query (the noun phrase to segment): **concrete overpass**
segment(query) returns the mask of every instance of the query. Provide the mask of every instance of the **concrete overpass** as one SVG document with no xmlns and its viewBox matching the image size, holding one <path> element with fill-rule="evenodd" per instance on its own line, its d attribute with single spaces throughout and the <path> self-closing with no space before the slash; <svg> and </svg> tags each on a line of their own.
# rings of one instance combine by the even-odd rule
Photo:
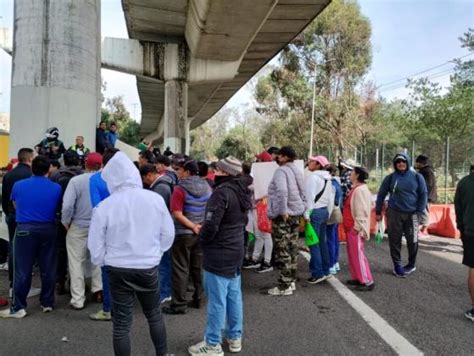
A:
<svg viewBox="0 0 474 356">
<path fill-rule="evenodd" d="M 328 4 L 331 0 L 245 0 L 235 1 L 213 0 L 121 0 L 130 39 L 106 38 L 100 46 L 100 0 L 15 0 L 15 26 L 13 52 L 12 99 L 12 141 L 10 155 L 25 143 L 20 134 L 27 133 L 29 145 L 37 142 L 48 126 L 59 126 L 66 142 L 71 142 L 76 133 L 83 132 L 91 143 L 99 111 L 100 66 L 135 75 L 142 108 L 141 133 L 148 138 L 171 147 L 176 153 L 189 150 L 189 130 L 199 126 L 214 115 L 247 81 L 310 23 Z"/>
</svg>

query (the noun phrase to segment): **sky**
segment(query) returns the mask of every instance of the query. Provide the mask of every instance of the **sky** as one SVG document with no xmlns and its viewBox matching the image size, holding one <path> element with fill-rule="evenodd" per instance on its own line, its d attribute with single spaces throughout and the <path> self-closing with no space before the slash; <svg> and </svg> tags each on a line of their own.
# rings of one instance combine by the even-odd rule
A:
<svg viewBox="0 0 474 356">
<path fill-rule="evenodd" d="M 468 54 L 467 50 L 461 48 L 458 39 L 469 27 L 474 28 L 474 0 L 359 0 L 362 13 L 370 19 L 372 30 L 373 63 L 368 76 L 379 88 L 381 95 L 389 99 L 406 97 L 409 92 L 403 87 L 404 81 L 396 81 L 433 67 L 438 67 L 423 74 L 432 76 L 432 80 L 446 86 L 449 82 L 449 71 L 454 65 L 446 62 Z M 102 69 L 102 75 L 107 84 L 105 98 L 123 94 L 125 103 L 130 113 L 139 120 L 140 114 L 140 104 L 134 76 Z M 115 37 L 124 38 L 128 37 L 120 0 L 102 0 L 102 37 Z M 11 58 L 0 50 L 0 112 L 8 112 L 10 99 Z M 0 27 L 12 27 L 13 7 L 13 0 L 0 0 Z M 251 102 L 251 87 L 245 86 L 226 104 L 231 107 L 238 107 Z"/>
</svg>

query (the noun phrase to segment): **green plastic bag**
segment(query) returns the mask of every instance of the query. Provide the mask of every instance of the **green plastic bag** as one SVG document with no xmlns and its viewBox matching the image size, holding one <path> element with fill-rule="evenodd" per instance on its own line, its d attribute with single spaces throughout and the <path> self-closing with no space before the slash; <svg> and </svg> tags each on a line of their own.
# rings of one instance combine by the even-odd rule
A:
<svg viewBox="0 0 474 356">
<path fill-rule="evenodd" d="M 319 244 L 319 240 L 318 236 L 313 227 L 311 224 L 312 223 L 306 223 L 305 228 L 305 242 L 308 247 L 313 246 Z"/>
<path fill-rule="evenodd" d="M 248 242 L 252 242 L 255 241 L 256 237 L 255 237 L 254 233 L 250 232 L 248 232 Z"/>
<path fill-rule="evenodd" d="M 376 231 L 375 238 L 375 242 L 378 244 L 382 243 L 385 230 L 384 222 L 383 219 L 382 220 L 378 222 L 377 233 Z"/>
</svg>

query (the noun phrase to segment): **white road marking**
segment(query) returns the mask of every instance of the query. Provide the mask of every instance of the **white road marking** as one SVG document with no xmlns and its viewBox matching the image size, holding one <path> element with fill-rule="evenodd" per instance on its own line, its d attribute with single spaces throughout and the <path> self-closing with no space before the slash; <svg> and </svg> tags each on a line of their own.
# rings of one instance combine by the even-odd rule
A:
<svg viewBox="0 0 474 356">
<path fill-rule="evenodd" d="M 334 277 L 327 280 L 327 281 L 348 303 L 389 346 L 399 355 L 423 355 L 423 352 L 417 348 L 401 335 L 378 314 L 335 277 Z M 310 254 L 304 251 L 300 251 L 301 254 L 308 262 L 310 258 Z"/>
</svg>

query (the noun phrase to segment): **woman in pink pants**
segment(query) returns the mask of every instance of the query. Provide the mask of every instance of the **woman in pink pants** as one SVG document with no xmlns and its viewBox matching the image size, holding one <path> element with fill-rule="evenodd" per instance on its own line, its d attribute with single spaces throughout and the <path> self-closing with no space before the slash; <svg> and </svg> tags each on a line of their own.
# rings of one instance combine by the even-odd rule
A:
<svg viewBox="0 0 474 356">
<path fill-rule="evenodd" d="M 368 261 L 364 252 L 364 240 L 369 240 L 370 234 L 371 194 L 366 183 L 369 175 L 366 169 L 359 167 L 355 167 L 351 174 L 351 179 L 353 186 L 344 204 L 343 215 L 343 222 L 347 238 L 347 245 L 348 264 L 352 280 L 347 281 L 347 284 L 355 286 L 356 290 L 361 291 L 369 291 L 373 290 L 375 286 Z"/>
</svg>

